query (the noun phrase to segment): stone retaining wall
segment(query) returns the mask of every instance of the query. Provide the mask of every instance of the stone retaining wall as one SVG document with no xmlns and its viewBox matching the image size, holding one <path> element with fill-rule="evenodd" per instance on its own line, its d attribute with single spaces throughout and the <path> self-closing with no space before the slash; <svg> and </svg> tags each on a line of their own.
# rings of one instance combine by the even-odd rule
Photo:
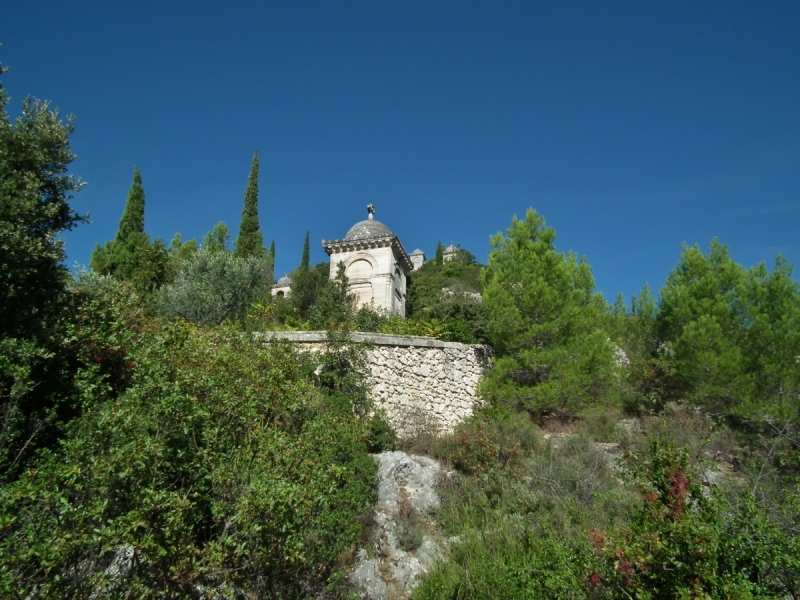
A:
<svg viewBox="0 0 800 600">
<path fill-rule="evenodd" d="M 490 364 L 491 350 L 488 346 L 443 342 L 432 338 L 365 333 L 351 333 L 352 341 L 366 344 L 366 356 L 370 371 L 367 380 L 375 404 L 385 410 L 391 425 L 402 438 L 426 430 L 442 433 L 449 432 L 460 422 L 472 415 L 474 409 L 480 402 L 475 392 L 482 373 Z M 321 349 L 326 339 L 326 332 L 269 332 L 261 335 L 268 339 L 284 339 L 304 346 L 311 351 Z"/>
</svg>

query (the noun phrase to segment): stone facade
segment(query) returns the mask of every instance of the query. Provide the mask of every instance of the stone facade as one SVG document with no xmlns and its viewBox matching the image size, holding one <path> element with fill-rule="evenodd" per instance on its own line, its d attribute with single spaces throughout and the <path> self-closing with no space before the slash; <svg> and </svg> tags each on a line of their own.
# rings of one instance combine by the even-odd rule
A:
<svg viewBox="0 0 800 600">
<path fill-rule="evenodd" d="M 421 269 L 424 265 L 426 258 L 425 254 L 421 249 L 417 249 L 410 254 L 410 258 L 413 265 L 414 270 Z"/>
<path fill-rule="evenodd" d="M 273 286 L 271 292 L 273 297 L 285 297 L 287 298 L 291 296 L 291 292 L 293 285 L 293 280 L 287 276 L 284 276 L 277 281 Z"/>
<path fill-rule="evenodd" d="M 406 286 L 406 269 L 398 260 L 396 249 L 392 247 L 391 240 L 385 240 L 386 243 L 380 244 L 375 242 L 354 244 L 340 243 L 331 257 L 330 268 L 330 278 L 335 280 L 340 262 L 344 264 L 349 283 L 349 293 L 356 295 L 356 308 L 363 306 L 372 306 L 405 316 Z"/>
<path fill-rule="evenodd" d="M 339 264 L 343 263 L 349 282 L 349 291 L 356 296 L 356 307 L 369 306 L 405 316 L 406 290 L 406 276 L 414 267 L 400 240 L 388 227 L 374 219 L 374 207 L 370 204 L 368 208 L 368 219 L 355 224 L 349 231 L 343 240 L 322 241 L 323 248 L 330 257 L 330 279 L 336 279 Z"/>
<path fill-rule="evenodd" d="M 485 348 L 458 344 L 457 347 L 426 348 L 397 346 L 375 346 L 367 351 L 367 357 L 371 371 L 368 380 L 375 404 L 384 409 L 395 431 L 402 437 L 427 429 L 448 433 L 458 424 L 470 416 L 479 401 L 475 393 L 488 357 Z"/>
<path fill-rule="evenodd" d="M 484 371 L 490 364 L 491 350 L 486 346 L 444 342 L 432 338 L 364 333 L 352 333 L 351 340 L 366 344 L 366 356 L 369 369 L 367 379 L 373 402 L 385 411 L 391 425 L 400 437 L 407 437 L 423 431 L 447 433 L 471 415 L 480 402 L 476 394 L 476 388 Z M 267 338 L 293 341 L 309 350 L 320 350 L 326 338 L 325 332 L 274 332 L 261 335 Z"/>
</svg>

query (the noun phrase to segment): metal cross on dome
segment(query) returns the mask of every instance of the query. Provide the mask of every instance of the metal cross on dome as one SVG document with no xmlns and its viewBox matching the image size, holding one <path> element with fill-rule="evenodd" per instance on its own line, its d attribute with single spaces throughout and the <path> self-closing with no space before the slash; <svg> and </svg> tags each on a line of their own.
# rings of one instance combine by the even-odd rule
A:
<svg viewBox="0 0 800 600">
<path fill-rule="evenodd" d="M 375 209 L 374 204 L 370 203 L 367 206 L 368 216 L 369 220 L 374 218 Z"/>
</svg>

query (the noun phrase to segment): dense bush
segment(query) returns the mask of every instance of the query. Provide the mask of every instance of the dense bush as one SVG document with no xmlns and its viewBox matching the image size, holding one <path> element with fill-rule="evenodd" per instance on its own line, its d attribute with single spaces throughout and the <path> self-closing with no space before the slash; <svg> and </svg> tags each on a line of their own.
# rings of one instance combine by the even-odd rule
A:
<svg viewBox="0 0 800 600">
<path fill-rule="evenodd" d="M 12 121 L 6 111 L 8 95 L 0 82 L 0 485 L 16 477 L 39 449 L 54 446 L 63 433 L 63 427 L 79 410 L 74 378 L 77 357 L 69 342 L 67 329 L 71 311 L 71 298 L 67 288 L 69 273 L 62 263 L 65 257 L 64 242 L 58 236 L 86 220 L 70 208 L 69 199 L 84 186 L 67 171 L 74 157 L 68 140 L 73 130 L 71 117 L 63 122 L 57 109 L 52 111 L 48 103 L 30 99 L 25 100 L 17 120 Z M 0 64 L 0 76 L 6 70 Z"/>
<path fill-rule="evenodd" d="M 800 588 L 800 561 L 797 554 L 799 540 L 797 532 L 781 531 L 765 512 L 750 501 L 735 511 L 721 502 L 720 495 L 703 494 L 696 472 L 690 467 L 688 452 L 658 440 L 653 440 L 648 455 L 632 465 L 639 473 L 641 501 L 628 527 L 607 534 L 597 530 L 591 530 L 595 559 L 586 580 L 593 596 L 605 598 L 782 598 L 794 596 Z"/>
<path fill-rule="evenodd" d="M 228 252 L 200 251 L 182 263 L 174 282 L 161 288 L 159 301 L 160 309 L 166 316 L 181 317 L 196 324 L 205 326 L 220 325 L 224 320 L 244 319 L 253 302 L 268 296 L 272 280 L 272 269 L 269 257 L 239 258 Z"/>
<path fill-rule="evenodd" d="M 408 287 L 406 313 L 412 325 L 418 323 L 421 329 L 426 327 L 442 340 L 466 343 L 484 343 L 488 342 L 487 331 L 487 316 L 480 297 L 481 289 L 480 274 L 483 267 L 475 261 L 475 257 L 466 250 L 458 249 L 453 259 L 447 262 L 440 262 L 436 258 L 424 264 L 421 269 L 413 271 L 407 276 Z M 418 335 L 431 335 L 424 333 L 414 333 Z"/>
<path fill-rule="evenodd" d="M 0 593 L 5 597 L 26 597 L 32 591 L 44 598 L 83 597 L 106 590 L 122 596 L 184 597 L 225 584 L 238 587 L 257 597 L 297 597 L 312 594 L 327 586 L 339 555 L 356 540 L 360 531 L 358 515 L 373 503 L 375 465 L 367 453 L 371 421 L 354 415 L 352 407 L 319 392 L 307 379 L 314 368 L 283 344 L 262 348 L 231 330 L 199 331 L 182 324 L 142 333 L 128 357 L 134 374 L 130 387 L 117 398 L 96 404 L 72 425 L 62 452 L 43 459 L 17 482 L 4 488 L 0 497 Z M 116 576 L 107 568 L 122 550 L 132 553 L 129 569 Z"/>
<path fill-rule="evenodd" d="M 629 492 L 617 484 L 607 460 L 584 439 L 577 439 L 558 449 L 541 438 L 538 429 L 527 413 L 493 408 L 464 424 L 451 436 L 437 442 L 435 454 L 461 474 L 445 479 L 440 488 L 443 503 L 436 513 L 447 535 L 456 537 L 448 551 L 448 561 L 440 562 L 415 593 L 414 598 L 585 598 L 585 566 L 590 555 L 586 532 L 592 523 L 616 523 L 625 513 L 632 499 Z"/>
<path fill-rule="evenodd" d="M 455 293 L 480 293 L 482 289 L 480 278 L 482 265 L 478 264 L 472 254 L 465 250 L 459 249 L 452 261 L 443 262 L 440 257 L 428 261 L 419 270 L 415 270 L 409 273 L 407 281 L 407 316 L 417 316 L 422 315 L 434 308 L 446 295 L 445 289 Z"/>
<path fill-rule="evenodd" d="M 800 590 L 800 487 L 756 494 L 764 468 L 751 474 L 745 469 L 718 488 L 702 489 L 699 468 L 708 468 L 706 454 L 715 447 L 713 425 L 697 414 L 645 420 L 636 440 L 623 443 L 616 460 L 597 447 L 595 440 L 629 436 L 621 429 L 612 432 L 599 414 L 587 415 L 587 423 L 572 425 L 571 434 L 555 443 L 542 440 L 527 414 L 493 409 L 462 425 L 453 435 L 437 441 L 428 451 L 457 470 L 440 483 L 442 504 L 436 515 L 451 540 L 446 556 L 416 590 L 414 598 L 781 598 L 794 597 Z"/>
<path fill-rule="evenodd" d="M 549 598 L 576 599 L 586 597 L 580 570 L 575 563 L 582 558 L 565 539 L 551 530 L 543 530 L 526 519 L 509 519 L 508 521 L 487 523 L 491 528 L 484 532 L 470 531 L 457 542 L 450 552 L 449 562 L 442 564 L 427 577 L 413 595 L 416 600 L 431 600 L 448 598 L 486 600 L 499 598 L 536 600 Z"/>
</svg>

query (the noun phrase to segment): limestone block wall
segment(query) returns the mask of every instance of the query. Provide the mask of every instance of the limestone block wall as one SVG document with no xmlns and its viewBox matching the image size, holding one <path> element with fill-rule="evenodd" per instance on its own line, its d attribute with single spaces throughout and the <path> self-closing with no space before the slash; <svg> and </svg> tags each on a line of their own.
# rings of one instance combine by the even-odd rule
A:
<svg viewBox="0 0 800 600">
<path fill-rule="evenodd" d="M 480 402 L 476 394 L 476 388 L 485 369 L 490 365 L 491 350 L 488 346 L 443 342 L 432 338 L 361 333 L 352 333 L 353 341 L 365 344 L 369 371 L 366 375 L 372 398 L 376 405 L 385 411 L 394 430 L 402 437 L 412 435 L 423 430 L 446 433 L 471 415 Z M 284 339 L 295 342 L 308 350 L 318 350 L 325 341 L 325 332 L 275 332 L 263 334 L 265 338 Z"/>
</svg>

